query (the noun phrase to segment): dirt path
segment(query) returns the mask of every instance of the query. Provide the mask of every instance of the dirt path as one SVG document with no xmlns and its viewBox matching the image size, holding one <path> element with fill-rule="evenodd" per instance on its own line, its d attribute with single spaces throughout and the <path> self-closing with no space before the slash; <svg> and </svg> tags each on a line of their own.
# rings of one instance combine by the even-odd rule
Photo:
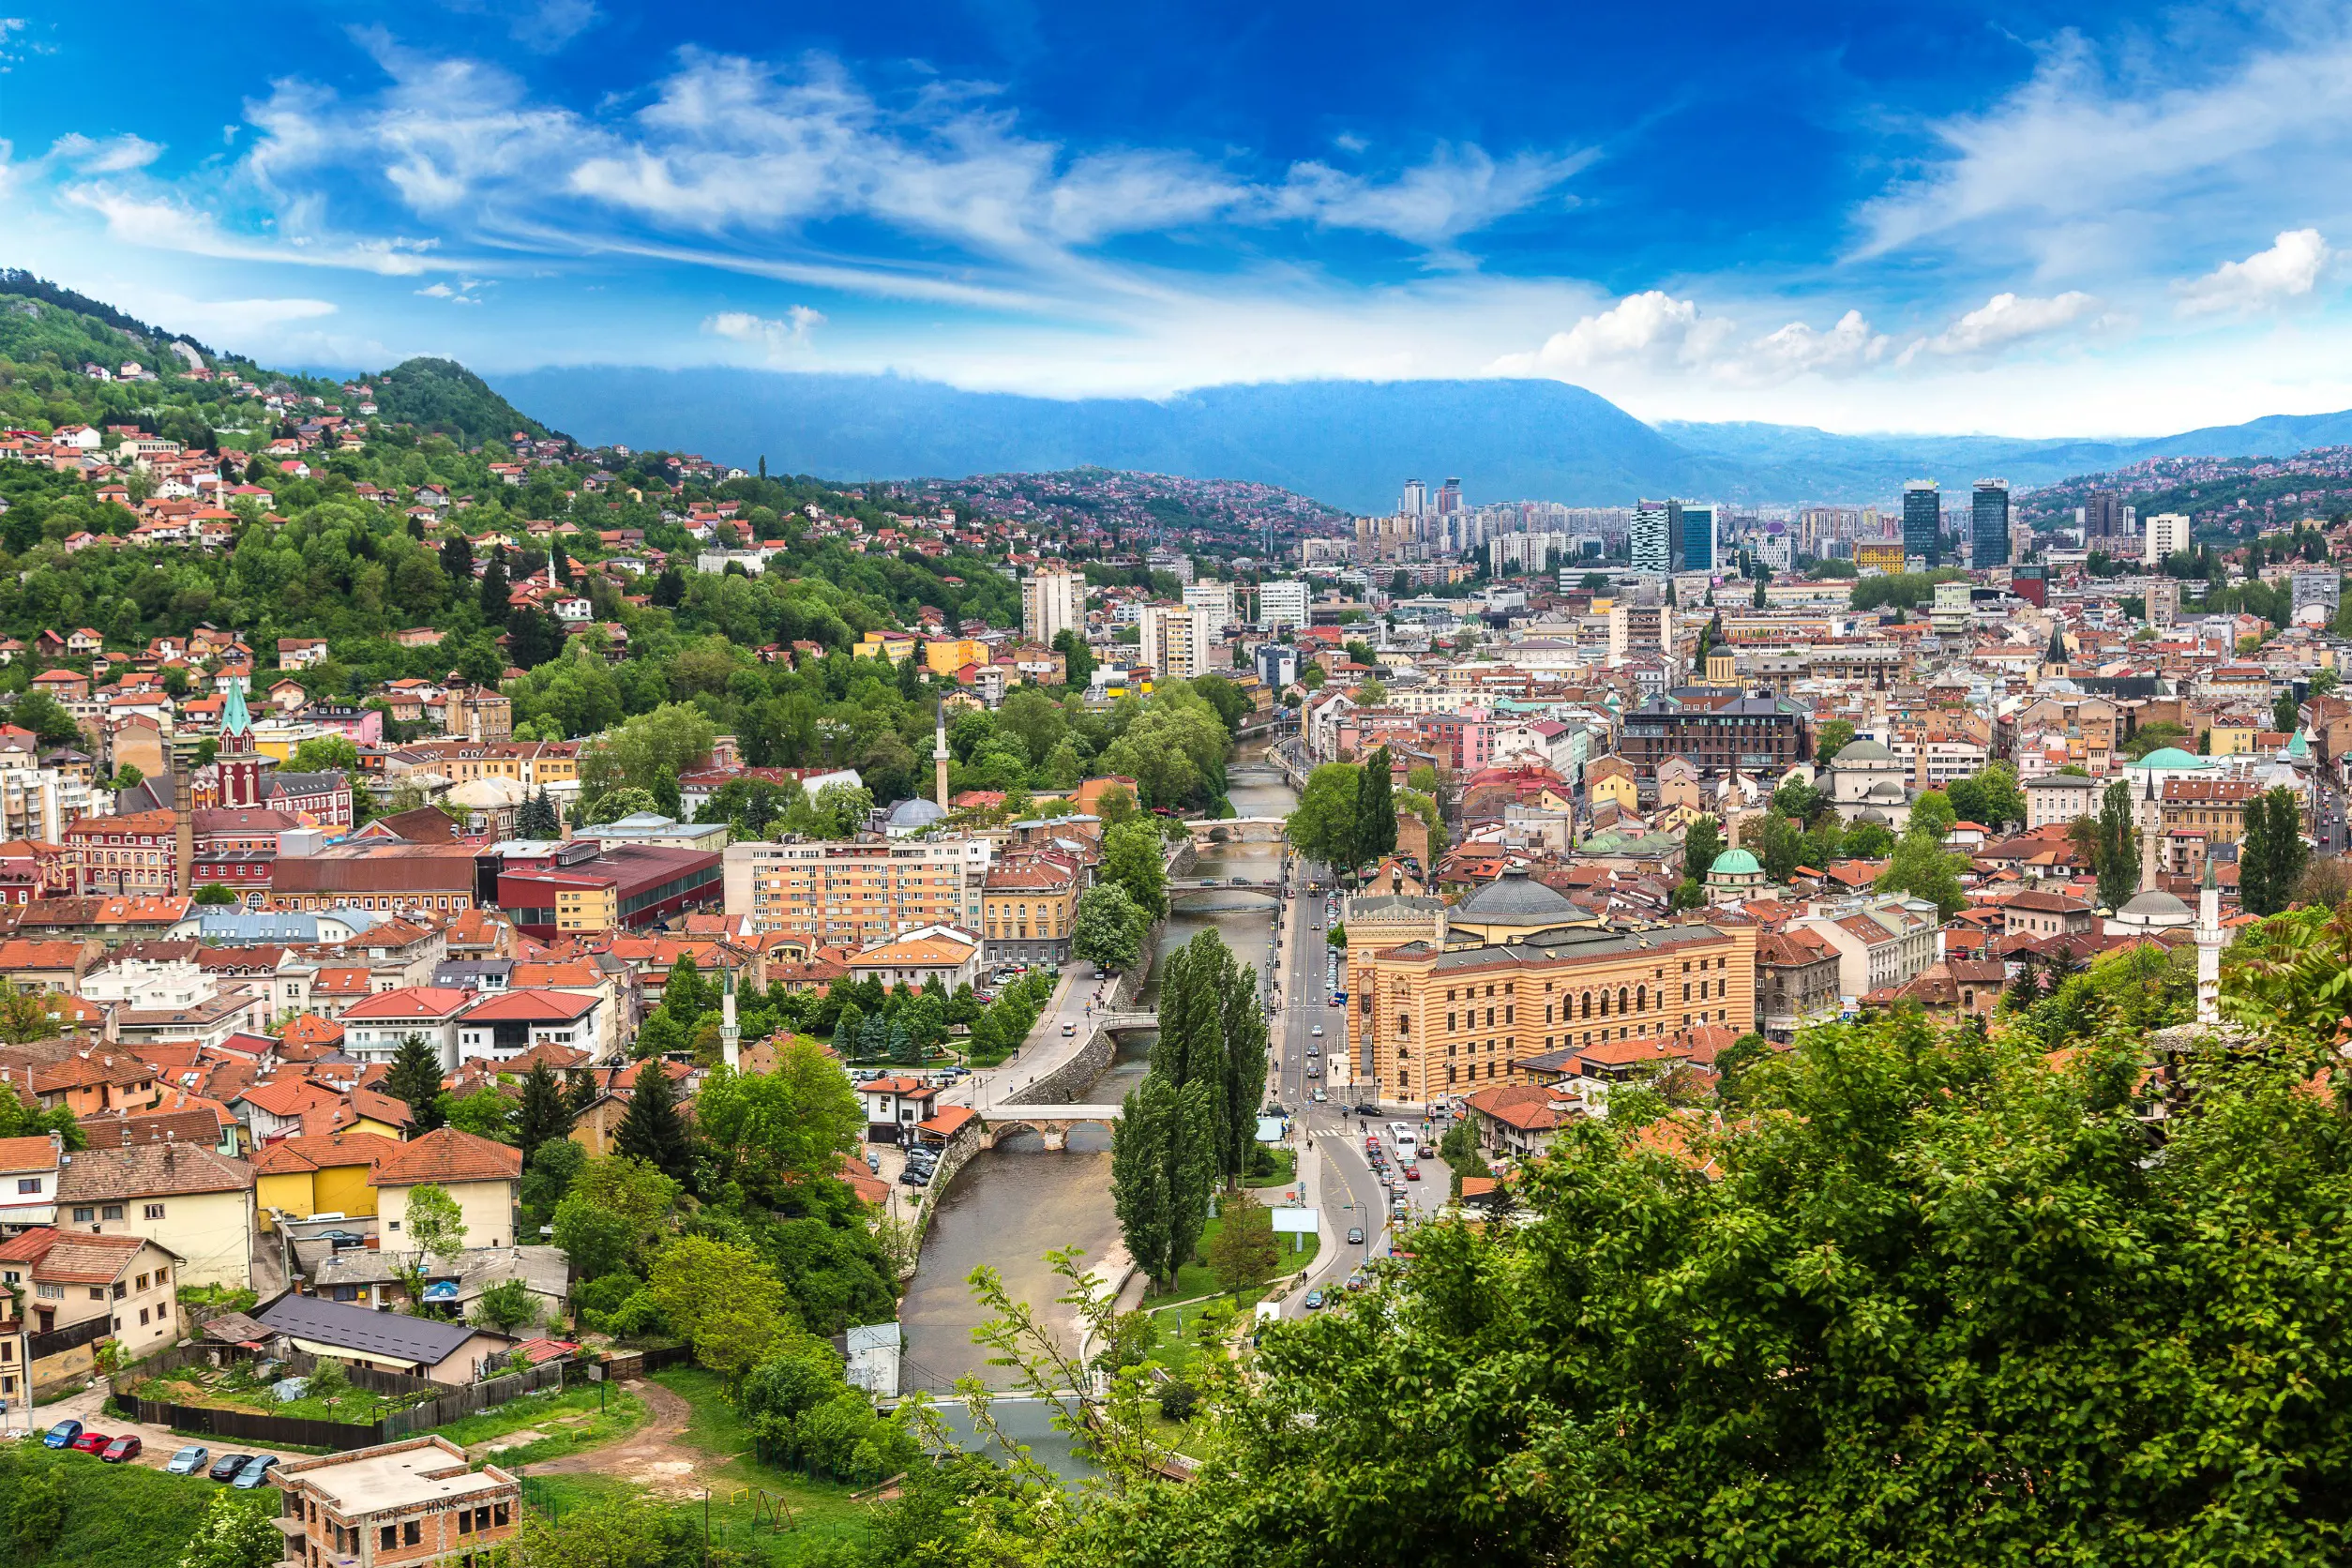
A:
<svg viewBox="0 0 2352 1568">
<path fill-rule="evenodd" d="M 671 1390 L 648 1380 L 632 1380 L 620 1386 L 645 1402 L 652 1414 L 646 1424 L 619 1444 L 584 1451 L 526 1467 L 532 1475 L 590 1473 L 612 1476 L 649 1491 L 672 1496 L 699 1495 L 707 1479 L 698 1467 L 723 1461 L 723 1456 L 706 1455 L 680 1441 L 692 1415 L 690 1404 Z"/>
</svg>

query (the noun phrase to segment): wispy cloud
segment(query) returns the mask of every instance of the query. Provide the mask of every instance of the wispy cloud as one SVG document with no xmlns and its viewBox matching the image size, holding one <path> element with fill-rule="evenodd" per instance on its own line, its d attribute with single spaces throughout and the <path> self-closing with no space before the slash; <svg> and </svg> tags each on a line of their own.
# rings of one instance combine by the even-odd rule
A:
<svg viewBox="0 0 2352 1568">
<path fill-rule="evenodd" d="M 52 146 L 50 157 L 72 167 L 79 173 L 89 175 L 127 173 L 151 165 L 165 149 L 159 144 L 128 133 L 97 141 L 80 134 L 69 134 L 57 140 Z"/>
<path fill-rule="evenodd" d="M 2334 255 L 2318 230 L 2306 228 L 2279 234 L 2271 247 L 2238 261 L 2225 261 L 2206 276 L 2175 285 L 2178 313 L 2191 317 L 2252 312 L 2312 295 Z"/>
</svg>

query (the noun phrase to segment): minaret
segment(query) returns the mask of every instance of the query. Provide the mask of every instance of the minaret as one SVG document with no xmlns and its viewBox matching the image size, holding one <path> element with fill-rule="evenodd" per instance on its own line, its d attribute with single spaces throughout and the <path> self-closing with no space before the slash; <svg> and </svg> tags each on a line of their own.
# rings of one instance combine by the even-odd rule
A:
<svg viewBox="0 0 2352 1568">
<path fill-rule="evenodd" d="M 2144 775 L 2147 781 L 2143 798 L 2142 861 L 2139 892 L 2148 892 L 2156 887 L 2157 865 L 2162 844 L 2161 824 L 2161 805 L 2158 799 L 2153 770 Z"/>
<path fill-rule="evenodd" d="M 933 755 L 937 802 L 943 811 L 949 808 L 949 764 L 950 755 L 944 729 L 943 700 L 935 709 L 936 727 Z"/>
<path fill-rule="evenodd" d="M 719 1035 L 724 1064 L 731 1070 L 740 1070 L 740 1027 L 738 1022 L 734 971 L 731 969 L 725 972 L 721 1021 Z"/>
<path fill-rule="evenodd" d="M 2219 978 L 2224 938 L 2220 916 L 2220 897 L 2217 876 L 2209 841 L 2199 902 L 2197 922 L 2194 935 L 2197 952 L 2196 1017 L 2198 1023 L 2210 1026 L 2219 1022 L 2218 1006 Z"/>
</svg>

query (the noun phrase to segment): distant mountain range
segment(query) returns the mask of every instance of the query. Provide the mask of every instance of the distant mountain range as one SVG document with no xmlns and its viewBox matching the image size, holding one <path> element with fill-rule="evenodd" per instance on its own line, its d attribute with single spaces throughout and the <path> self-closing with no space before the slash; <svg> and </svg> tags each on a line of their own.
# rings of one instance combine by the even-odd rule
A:
<svg viewBox="0 0 2352 1568">
<path fill-rule="evenodd" d="M 1168 399 L 1051 399 L 978 392 L 897 376 L 593 367 L 540 369 L 490 378 L 514 405 L 588 442 L 696 452 L 740 465 L 847 480 L 1052 471 L 1090 465 L 1274 484 L 1362 514 L 1388 511 L 1406 479 L 1459 476 L 1470 500 L 1538 499 L 1590 505 L 1626 505 L 1640 496 L 1671 494 L 1751 502 L 1892 503 L 1908 477 L 1937 477 L 1951 490 L 1993 475 L 2024 489 L 2160 456 L 2278 456 L 2352 441 L 2352 412 L 2264 419 L 2147 439 L 2032 441 L 1986 436 L 1840 435 L 1810 428 L 1756 423 L 1644 423 L 1591 391 L 1549 380 L 1318 382 L 1210 386 Z"/>
</svg>

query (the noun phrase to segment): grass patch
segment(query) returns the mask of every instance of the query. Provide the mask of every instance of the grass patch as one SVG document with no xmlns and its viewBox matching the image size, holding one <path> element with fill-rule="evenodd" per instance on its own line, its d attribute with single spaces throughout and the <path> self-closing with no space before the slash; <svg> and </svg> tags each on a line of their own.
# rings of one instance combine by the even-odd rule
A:
<svg viewBox="0 0 2352 1568">
<path fill-rule="evenodd" d="M 534 1427 L 547 1432 L 545 1439 L 508 1448 L 488 1458 L 503 1468 L 551 1459 L 624 1439 L 644 1422 L 649 1412 L 643 1401 L 618 1385 L 609 1384 L 530 1393 L 505 1404 L 432 1429 L 435 1433 L 467 1449 Z M 605 1389 L 599 1410 L 599 1388 Z"/>
<path fill-rule="evenodd" d="M 174 1477 L 135 1464 L 105 1465 L 93 1455 L 51 1451 L 27 1442 L 0 1446 L 0 1498 L 14 1497 L 29 1475 L 53 1469 L 64 1483 L 65 1516 L 62 1535 L 44 1549 L 32 1549 L 15 1538 L 8 1509 L 0 1508 L 0 1560 L 27 1568 L 157 1568 L 175 1562 L 199 1526 L 210 1498 L 227 1490 L 200 1477 Z M 281 1500 L 274 1487 L 245 1494 L 257 1514 L 274 1516 Z"/>
<path fill-rule="evenodd" d="M 751 1435 L 723 1394 L 722 1379 L 700 1368 L 679 1367 L 654 1374 L 652 1380 L 686 1400 L 692 1410 L 681 1442 L 714 1458 L 702 1467 L 710 1481 L 708 1514 L 711 1545 L 739 1551 L 755 1560 L 786 1568 L 814 1554 L 830 1553 L 839 1545 L 862 1545 L 867 1530 L 867 1506 L 851 1501 L 853 1486 L 809 1479 L 751 1458 Z M 636 1488 L 624 1479 L 566 1474 L 528 1478 L 525 1492 L 533 1505 L 558 1517 L 580 1506 L 614 1495 L 636 1496 Z M 794 1528 L 779 1532 L 760 1515 L 759 1495 L 786 1501 L 794 1515 Z M 706 1505 L 700 1498 L 677 1504 L 701 1528 Z"/>
<path fill-rule="evenodd" d="M 1163 1365 L 1178 1376 L 1184 1376 L 1198 1357 L 1193 1339 L 1196 1322 L 1212 1302 L 1195 1298 L 1210 1298 L 1231 1305 L 1237 1316 L 1245 1317 L 1274 1285 L 1309 1268 L 1319 1250 L 1319 1236 L 1304 1236 L 1304 1247 L 1290 1251 L 1291 1237 L 1277 1237 L 1279 1268 L 1272 1280 L 1233 1292 L 1223 1291 L 1211 1268 L 1198 1258 L 1206 1256 L 1222 1222 L 1214 1216 L 1208 1221 L 1197 1250 L 1197 1259 L 1182 1267 L 1174 1290 L 1157 1293 L 1164 1300 L 1185 1304 L 1153 1309 L 1148 1294 L 1143 1305 L 1160 1329 L 1160 1346 L 1147 1358 Z"/>
<path fill-rule="evenodd" d="M 1287 1147 L 1277 1147 L 1270 1150 L 1274 1168 L 1272 1173 L 1262 1176 L 1252 1176 L 1245 1179 L 1244 1184 L 1250 1188 L 1268 1188 L 1289 1185 L 1296 1180 L 1296 1152 Z"/>
</svg>

